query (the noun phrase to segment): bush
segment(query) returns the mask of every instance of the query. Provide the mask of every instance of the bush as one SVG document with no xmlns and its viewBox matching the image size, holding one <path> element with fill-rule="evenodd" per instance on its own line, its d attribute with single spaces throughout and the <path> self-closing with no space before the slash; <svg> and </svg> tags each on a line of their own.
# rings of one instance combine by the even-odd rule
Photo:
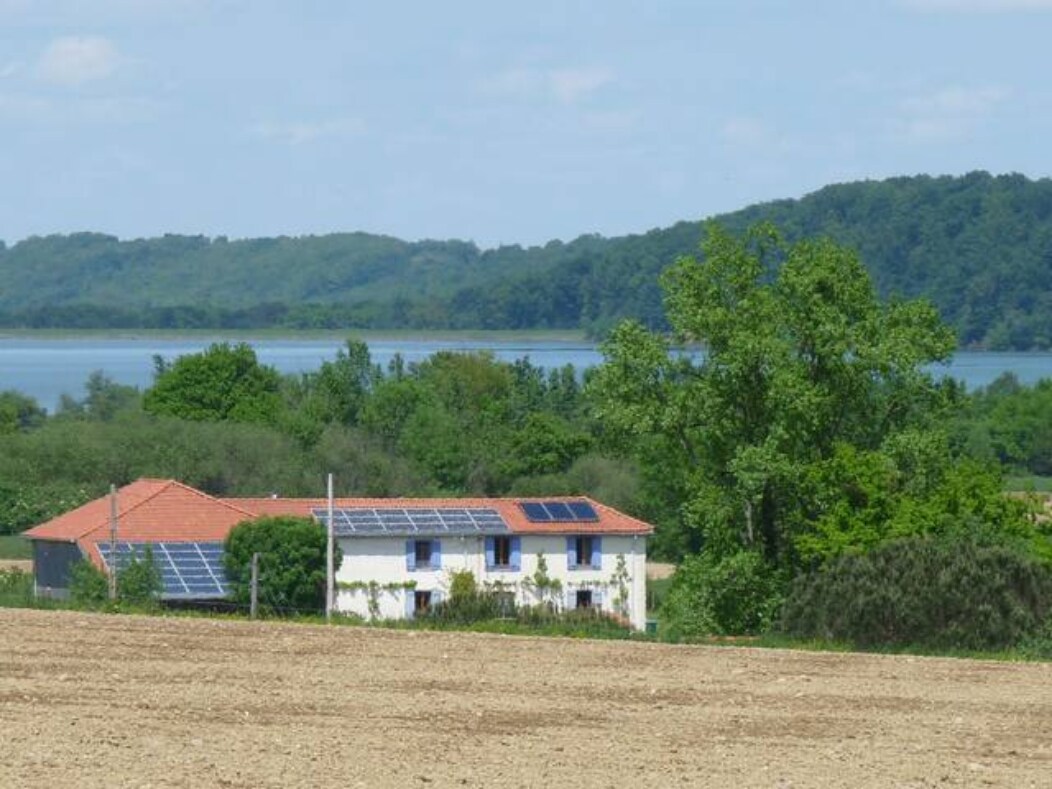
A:
<svg viewBox="0 0 1052 789">
<path fill-rule="evenodd" d="M 705 553 L 687 558 L 677 569 L 661 609 L 664 634 L 673 640 L 711 635 L 748 634 L 763 632 L 775 622 L 782 604 L 784 583 L 780 575 L 766 563 L 758 552 L 743 551 L 717 561 Z"/>
<path fill-rule="evenodd" d="M 24 607 L 32 604 L 34 600 L 33 579 L 31 574 L 19 569 L 0 569 L 0 606 L 9 607 Z"/>
<path fill-rule="evenodd" d="M 324 608 L 325 596 L 327 535 L 325 529 L 312 519 L 296 517 L 264 517 L 240 523 L 231 530 L 225 542 L 224 566 L 231 585 L 233 599 L 240 604 L 248 604 L 250 597 L 252 554 L 259 552 L 259 599 L 262 606 L 279 613 L 318 612 Z M 341 555 L 338 544 L 334 546 L 334 567 L 340 567 Z"/>
<path fill-rule="evenodd" d="M 479 590 L 473 572 L 466 570 L 462 570 L 451 573 L 448 599 L 434 605 L 426 612 L 426 618 L 447 623 L 468 624 L 515 614 L 514 604 L 509 606 L 496 589 Z"/>
<path fill-rule="evenodd" d="M 134 606 L 151 607 L 157 603 L 163 590 L 163 582 L 161 574 L 154 561 L 151 547 L 148 544 L 142 557 L 135 556 L 119 570 L 117 578 L 117 589 L 119 599 Z"/>
<path fill-rule="evenodd" d="M 100 606 L 108 600 L 108 580 L 105 574 L 89 561 L 81 560 L 73 565 L 70 578 L 70 598 L 72 603 L 77 606 L 92 607 Z"/>
<path fill-rule="evenodd" d="M 1052 610 L 1052 570 L 1049 566 L 1006 547 L 982 545 L 963 538 L 948 539 L 912 538 L 885 544 L 865 554 L 841 556 L 819 571 L 795 579 L 785 606 L 781 627 L 789 636 L 843 640 L 861 646 L 906 645 L 940 649 L 986 649 L 1013 646 L 1038 633 Z"/>
</svg>

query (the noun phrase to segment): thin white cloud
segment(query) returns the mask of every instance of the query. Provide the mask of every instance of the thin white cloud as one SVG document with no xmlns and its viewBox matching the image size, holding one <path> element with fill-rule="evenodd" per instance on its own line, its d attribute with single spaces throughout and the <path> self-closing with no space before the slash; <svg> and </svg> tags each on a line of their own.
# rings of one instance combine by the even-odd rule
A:
<svg viewBox="0 0 1052 789">
<path fill-rule="evenodd" d="M 16 74 L 21 70 L 22 64 L 16 61 L 12 61 L 0 67 L 0 79 L 10 78 Z"/>
<path fill-rule="evenodd" d="M 344 118 L 313 122 L 305 121 L 283 122 L 265 122 L 257 124 L 252 129 L 255 134 L 264 138 L 292 145 L 299 145 L 313 142 L 322 138 L 354 136 L 365 131 L 365 122 L 355 118 Z"/>
<path fill-rule="evenodd" d="M 1052 10 L 1052 0 L 899 0 L 899 4 L 911 9 L 928 12 L 937 12 L 941 11 L 971 13 L 998 13 L 1044 11 Z"/>
<path fill-rule="evenodd" d="M 576 104 L 613 81 L 613 73 L 605 68 L 594 66 L 548 69 L 531 69 L 521 68 L 505 70 L 483 80 L 483 90 L 487 93 L 501 98 L 554 100 L 567 105 Z"/>
<path fill-rule="evenodd" d="M 553 94 L 564 104 L 572 104 L 609 83 L 612 79 L 612 75 L 607 69 L 590 67 L 586 68 L 560 69 L 548 72 L 548 83 Z"/>
<path fill-rule="evenodd" d="M 116 49 L 110 40 L 99 36 L 68 36 L 54 39 L 43 52 L 37 64 L 37 75 L 44 81 L 60 85 L 75 86 L 88 82 L 107 78 L 117 69 L 119 57 Z"/>
<path fill-rule="evenodd" d="M 907 98 L 902 103 L 903 112 L 898 123 L 900 135 L 913 142 L 939 142 L 963 137 L 973 130 L 981 121 L 991 115 L 1010 93 L 1004 88 L 995 86 L 979 86 L 973 87 L 949 86 L 927 94 Z"/>
</svg>

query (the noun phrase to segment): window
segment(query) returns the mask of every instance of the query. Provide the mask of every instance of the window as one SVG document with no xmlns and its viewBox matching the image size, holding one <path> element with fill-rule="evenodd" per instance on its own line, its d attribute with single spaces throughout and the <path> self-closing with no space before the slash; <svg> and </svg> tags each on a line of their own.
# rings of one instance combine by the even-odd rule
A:
<svg viewBox="0 0 1052 789">
<path fill-rule="evenodd" d="M 485 540 L 486 570 L 509 571 L 518 571 L 521 567 L 521 538 L 513 536 L 489 536 Z"/>
<path fill-rule="evenodd" d="M 414 591 L 414 610 L 416 614 L 425 613 L 430 608 L 432 601 L 432 591 L 418 591 Z"/>
<path fill-rule="evenodd" d="M 494 537 L 494 558 L 493 565 L 496 567 L 506 567 L 511 565 L 511 539 L 508 537 Z"/>
<path fill-rule="evenodd" d="M 515 593 L 511 591 L 499 591 L 495 593 L 495 599 L 498 611 L 500 616 L 505 617 L 514 616 L 515 612 Z"/>
<path fill-rule="evenodd" d="M 601 545 L 602 536 L 594 535 L 579 535 L 567 537 L 567 563 L 570 570 L 578 569 L 595 570 L 601 569 L 602 550 Z"/>
<path fill-rule="evenodd" d="M 576 538 L 576 545 L 577 565 L 580 567 L 592 567 L 593 539 L 588 536 L 580 536 Z"/>
<path fill-rule="evenodd" d="M 576 603 L 575 607 L 578 609 L 589 609 L 593 608 L 593 592 L 589 589 L 581 589 L 576 591 Z"/>
<path fill-rule="evenodd" d="M 441 568 L 441 548 L 439 540 L 417 540 L 411 539 L 406 541 L 406 565 L 408 571 L 425 570 L 436 570 Z"/>
<path fill-rule="evenodd" d="M 415 561 L 417 569 L 430 568 L 432 560 L 432 549 L 431 542 L 426 540 L 417 540 L 414 547 L 415 553 Z"/>
</svg>

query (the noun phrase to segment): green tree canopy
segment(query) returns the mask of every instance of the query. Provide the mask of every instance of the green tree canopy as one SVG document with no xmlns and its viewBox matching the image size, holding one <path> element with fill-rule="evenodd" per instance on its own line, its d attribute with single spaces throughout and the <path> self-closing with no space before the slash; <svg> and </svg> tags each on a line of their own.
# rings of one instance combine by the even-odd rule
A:
<svg viewBox="0 0 1052 789">
<path fill-rule="evenodd" d="M 274 424 L 282 412 L 282 402 L 279 394 L 281 377 L 273 368 L 260 364 L 253 349 L 247 344 L 218 343 L 212 345 L 202 353 L 182 356 L 170 365 L 161 363 L 153 386 L 144 395 L 143 407 L 149 413 L 172 416 L 195 421 L 236 421 Z"/>
<path fill-rule="evenodd" d="M 259 553 L 259 591 L 261 604 L 276 610 L 318 611 L 324 607 L 325 594 L 327 538 L 325 530 L 313 519 L 294 517 L 266 517 L 242 522 L 233 528 L 226 539 L 224 562 L 234 601 L 246 605 L 250 600 L 251 561 L 254 553 Z M 337 546 L 335 562 L 338 568 L 341 557 Z"/>
<path fill-rule="evenodd" d="M 589 384 L 599 417 L 643 461 L 674 528 L 665 529 L 665 550 L 683 553 L 705 549 L 716 556 L 732 556 L 741 550 L 758 550 L 774 566 L 796 566 L 802 539 L 814 556 L 815 527 L 847 508 L 852 528 L 862 528 L 856 513 L 874 508 L 881 495 L 931 497 L 943 482 L 952 460 L 939 424 L 952 402 L 953 389 L 936 383 L 923 366 L 947 359 L 954 348 L 954 336 L 925 301 L 881 303 L 856 253 L 827 239 L 786 244 L 771 227 L 760 225 L 739 239 L 711 225 L 701 258 L 683 257 L 664 274 L 668 317 L 677 343 L 698 343 L 705 349 L 699 360 L 672 350 L 670 340 L 629 321 L 618 327 L 603 348 L 606 359 Z M 873 489 L 834 476 L 847 456 Z"/>
</svg>

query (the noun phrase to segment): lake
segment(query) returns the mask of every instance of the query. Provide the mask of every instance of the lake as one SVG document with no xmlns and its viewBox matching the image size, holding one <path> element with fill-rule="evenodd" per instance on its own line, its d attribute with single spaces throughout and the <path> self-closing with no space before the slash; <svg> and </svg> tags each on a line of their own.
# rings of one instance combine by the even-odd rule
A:
<svg viewBox="0 0 1052 789">
<path fill-rule="evenodd" d="M 0 338 L 0 389 L 15 389 L 33 397 L 42 405 L 53 411 L 63 393 L 82 398 L 84 383 L 92 371 L 100 370 L 119 383 L 145 387 L 152 382 L 154 354 L 170 359 L 203 350 L 213 339 L 104 339 L 100 338 L 56 339 Z M 426 340 L 393 339 L 367 341 L 374 361 L 384 366 L 399 352 L 407 362 L 420 361 L 441 350 L 463 351 L 486 350 L 505 362 L 528 357 L 533 364 L 550 369 L 570 363 L 580 370 L 603 361 L 594 343 L 547 341 Z M 948 374 L 963 381 L 971 389 L 986 385 L 1005 372 L 1014 372 L 1023 383 L 1032 383 L 1043 377 L 1052 377 L 1052 353 L 959 352 L 950 364 L 932 369 L 937 375 Z M 324 360 L 332 360 L 343 341 L 334 339 L 278 339 L 250 340 L 261 361 L 287 374 L 316 370 Z"/>
</svg>

